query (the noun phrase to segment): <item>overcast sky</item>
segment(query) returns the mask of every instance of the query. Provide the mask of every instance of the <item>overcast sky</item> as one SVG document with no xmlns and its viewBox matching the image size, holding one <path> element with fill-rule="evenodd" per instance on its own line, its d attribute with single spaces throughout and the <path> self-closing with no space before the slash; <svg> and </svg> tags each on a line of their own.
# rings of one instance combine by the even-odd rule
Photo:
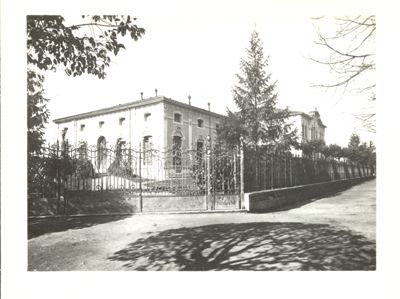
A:
<svg viewBox="0 0 400 299">
<path fill-rule="evenodd" d="M 324 54 L 313 42 L 316 36 L 311 16 L 319 16 L 305 13 L 289 15 L 282 7 L 268 7 L 261 1 L 253 1 L 246 5 L 228 5 L 229 2 L 217 2 L 211 11 L 200 5 L 187 5 L 178 1 L 180 8 L 164 5 L 160 2 L 156 10 L 152 2 L 138 4 L 134 14 L 138 18 L 137 24 L 146 29 L 146 34 L 137 43 L 125 38 L 126 49 L 113 59 L 105 80 L 86 75 L 74 78 L 66 75 L 61 69 L 55 73 L 47 72 L 45 86 L 46 96 L 51 99 L 49 106 L 51 113 L 50 121 L 57 118 L 141 99 L 140 92 L 144 92 L 144 97 L 154 96 L 154 89 L 158 88 L 158 94 L 180 101 L 187 102 L 187 95 L 191 95 L 193 105 L 203 108 L 207 108 L 207 102 L 211 102 L 211 110 L 220 113 L 225 113 L 227 107 L 235 111 L 231 91 L 235 81 L 235 74 L 239 72 L 240 59 L 244 56 L 253 30 L 257 30 L 263 43 L 265 56 L 269 56 L 269 65 L 267 72 L 272 73 L 272 79 L 277 81 L 278 106 L 308 112 L 316 108 L 320 113 L 323 121 L 327 127 L 326 134 L 326 142 L 346 145 L 352 132 L 359 133 L 364 141 L 374 140 L 374 135 L 366 133 L 353 118 L 352 113 L 361 113 L 367 96 L 356 96 L 332 90 L 327 91 L 310 86 L 328 80 L 327 70 L 306 58 L 311 55 L 320 56 Z M 74 22 L 76 17 L 65 15 L 66 20 Z M 54 126 L 49 124 L 49 132 L 53 133 Z"/>
</svg>

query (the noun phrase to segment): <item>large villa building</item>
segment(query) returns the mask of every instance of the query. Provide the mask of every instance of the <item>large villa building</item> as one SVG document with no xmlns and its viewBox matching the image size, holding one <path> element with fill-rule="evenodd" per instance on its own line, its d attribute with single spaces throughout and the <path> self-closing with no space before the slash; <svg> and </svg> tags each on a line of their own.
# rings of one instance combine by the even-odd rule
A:
<svg viewBox="0 0 400 299">
<path fill-rule="evenodd" d="M 129 144 L 132 148 L 140 149 L 145 152 L 149 150 L 184 149 L 203 152 L 208 136 L 210 136 L 211 147 L 215 140 L 218 128 L 225 116 L 214 112 L 190 105 L 190 97 L 188 103 L 184 103 L 162 96 L 156 96 L 111 107 L 61 118 L 54 120 L 58 127 L 58 140 L 68 141 L 68 143 L 78 149 L 81 145 L 96 146 L 99 150 L 112 147 L 116 149 L 125 147 Z M 321 120 L 320 114 L 316 110 L 309 113 L 294 111 L 290 112 L 289 122 L 297 129 L 299 142 L 315 140 L 325 141 L 325 126 Z M 97 170 L 105 169 L 99 159 Z"/>
<path fill-rule="evenodd" d="M 322 123 L 321 118 L 319 113 L 315 108 L 315 110 L 308 113 L 308 114 L 303 112 L 297 111 L 290 111 L 289 120 L 297 130 L 298 134 L 299 142 L 303 142 L 317 140 L 325 141 L 325 130 L 326 126 Z"/>
<path fill-rule="evenodd" d="M 173 100 L 163 96 L 156 96 L 145 99 L 85 113 L 70 116 L 53 120 L 58 126 L 58 140 L 66 139 L 70 144 L 79 147 L 80 143 L 85 142 L 89 145 L 99 145 L 116 146 L 120 143 L 126 143 L 134 147 L 141 145 L 145 149 L 165 149 L 175 147 L 190 149 L 199 149 L 204 147 L 208 134 L 213 141 L 216 136 L 216 130 L 225 116 L 184 103 Z"/>
</svg>

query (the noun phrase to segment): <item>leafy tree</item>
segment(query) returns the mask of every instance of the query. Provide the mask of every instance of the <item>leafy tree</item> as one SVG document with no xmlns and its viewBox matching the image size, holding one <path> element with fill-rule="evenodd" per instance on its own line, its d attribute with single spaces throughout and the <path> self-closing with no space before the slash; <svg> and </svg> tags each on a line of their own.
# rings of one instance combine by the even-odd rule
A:
<svg viewBox="0 0 400 299">
<path fill-rule="evenodd" d="M 85 73 L 95 75 L 100 78 L 105 78 L 106 74 L 105 70 L 110 64 L 111 59 L 109 54 L 117 55 L 121 49 L 125 49 L 124 45 L 120 43 L 119 38 L 129 34 L 132 39 L 136 41 L 145 33 L 144 29 L 137 26 L 134 22 L 137 19 L 129 16 L 82 16 L 83 22 L 80 24 L 66 25 L 65 19 L 61 16 L 27 16 L 27 54 L 28 64 L 36 67 L 41 70 L 54 70 L 61 64 L 63 64 L 66 74 L 76 76 Z"/>
<path fill-rule="evenodd" d="M 251 36 L 249 48 L 246 51 L 246 57 L 241 59 L 240 66 L 241 74 L 237 74 L 237 84 L 233 89 L 233 98 L 239 112 L 227 111 L 228 116 L 223 122 L 219 131 L 219 136 L 225 139 L 228 143 L 237 144 L 241 135 L 247 147 L 256 151 L 261 148 L 271 151 L 279 150 L 286 151 L 295 143 L 295 138 L 296 134 L 285 121 L 289 115 L 288 109 L 280 110 L 276 108 L 277 94 L 275 90 L 276 86 L 276 82 L 271 82 L 271 74 L 267 74 L 265 69 L 268 65 L 268 58 L 264 59 L 263 47 L 262 43 L 257 32 L 255 30 Z"/>
<path fill-rule="evenodd" d="M 48 99 L 43 96 L 43 92 L 42 85 L 44 79 L 43 75 L 39 75 L 32 71 L 28 71 L 27 75 L 28 97 L 27 113 L 28 123 L 28 153 L 39 153 L 41 147 L 44 142 L 44 134 L 45 124 L 48 122 L 49 112 L 47 108 L 47 103 Z"/>
<path fill-rule="evenodd" d="M 359 136 L 356 134 L 352 134 L 350 138 L 349 143 L 347 149 L 347 153 L 348 159 L 352 162 L 365 165 L 368 165 L 374 169 L 376 164 L 376 149 L 372 141 L 368 144 L 364 142 L 362 143 Z"/>
<path fill-rule="evenodd" d="M 342 147 L 336 144 L 331 144 L 329 145 L 324 147 L 322 154 L 324 154 L 325 157 L 340 160 L 340 159 L 345 157 L 345 154 Z"/>
<path fill-rule="evenodd" d="M 316 157 L 317 154 L 320 154 L 324 152 L 325 146 L 325 142 L 321 140 L 309 140 L 311 141 L 306 141 L 301 143 L 300 145 L 300 149 L 301 149 L 304 156 L 310 158 Z"/>
<path fill-rule="evenodd" d="M 333 34 L 322 33 L 321 25 L 317 25 L 317 37 L 315 44 L 326 51 L 326 56 L 322 58 L 317 58 L 313 57 L 310 59 L 326 67 L 337 78 L 332 82 L 317 84 L 314 86 L 328 88 L 342 88 L 345 90 L 356 91 L 365 94 L 367 99 L 372 102 L 376 101 L 375 90 L 375 83 L 373 76 L 375 69 L 375 42 L 376 22 L 374 14 L 369 16 L 359 16 L 353 17 L 335 18 L 336 30 Z M 356 114 L 355 117 L 362 121 L 365 127 L 371 132 L 375 132 L 375 112 Z M 325 18 L 316 18 L 315 21 L 319 23 L 325 20 Z"/>
<path fill-rule="evenodd" d="M 372 141 L 370 141 L 370 142 L 366 149 L 365 154 L 365 164 L 370 166 L 372 169 L 373 173 L 375 173 L 376 165 L 376 148 Z"/>
<path fill-rule="evenodd" d="M 355 162 L 359 162 L 361 155 L 361 151 L 360 147 L 361 143 L 360 137 L 355 133 L 353 133 L 350 138 L 348 146 L 348 157 L 350 161 Z"/>
<path fill-rule="evenodd" d="M 82 16 L 83 23 L 68 25 L 62 16 L 27 16 L 27 25 L 28 97 L 28 152 L 36 151 L 43 143 L 43 132 L 48 119 L 49 113 L 46 107 L 47 100 L 43 96 L 43 85 L 44 77 L 42 72 L 48 70 L 56 70 L 61 66 L 67 75 L 78 76 L 84 73 L 94 75 L 103 80 L 106 76 L 106 68 L 110 66 L 111 55 L 117 55 L 125 46 L 120 41 L 123 36 L 128 35 L 136 41 L 145 33 L 144 29 L 137 26 L 134 22 L 137 19 L 130 16 Z"/>
</svg>

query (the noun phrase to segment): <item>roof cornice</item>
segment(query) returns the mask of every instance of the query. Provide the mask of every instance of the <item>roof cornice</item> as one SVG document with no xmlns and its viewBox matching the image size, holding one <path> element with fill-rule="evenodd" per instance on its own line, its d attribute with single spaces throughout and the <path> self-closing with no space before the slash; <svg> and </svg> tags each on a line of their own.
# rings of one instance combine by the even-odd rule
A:
<svg viewBox="0 0 400 299">
<path fill-rule="evenodd" d="M 159 96 L 155 97 L 151 97 L 146 99 L 141 100 L 118 105 L 106 108 L 95 110 L 88 112 L 60 118 L 53 120 L 54 123 L 58 124 L 76 120 L 98 116 L 122 111 L 127 110 L 133 108 L 151 105 L 159 103 L 164 102 L 179 106 L 183 108 L 189 109 L 217 117 L 222 118 L 226 117 L 226 116 L 213 112 L 200 108 L 177 101 L 167 98 L 163 96 Z"/>
</svg>

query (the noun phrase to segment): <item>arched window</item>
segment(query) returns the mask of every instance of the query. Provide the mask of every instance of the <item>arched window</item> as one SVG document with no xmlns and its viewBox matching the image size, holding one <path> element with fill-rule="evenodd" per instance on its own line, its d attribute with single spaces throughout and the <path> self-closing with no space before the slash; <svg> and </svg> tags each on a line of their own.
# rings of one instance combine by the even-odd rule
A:
<svg viewBox="0 0 400 299">
<path fill-rule="evenodd" d="M 123 156 L 125 151 L 126 146 L 126 142 L 121 138 L 120 138 L 117 140 L 115 153 L 116 157 L 116 160 L 119 165 L 123 160 Z"/>
<path fill-rule="evenodd" d="M 144 116 L 144 120 L 145 122 L 149 122 L 151 118 L 151 113 L 145 113 Z"/>
<path fill-rule="evenodd" d="M 196 153 L 197 163 L 200 164 L 201 164 L 203 157 L 204 148 L 204 144 L 203 140 L 198 140 L 196 146 Z"/>
<path fill-rule="evenodd" d="M 88 156 L 87 151 L 87 143 L 85 141 L 81 141 L 83 142 L 80 142 L 79 149 L 78 148 L 79 159 L 83 160 L 87 160 Z"/>
<path fill-rule="evenodd" d="M 151 164 L 152 160 L 152 136 L 144 136 L 143 139 L 143 163 L 146 165 Z"/>
<path fill-rule="evenodd" d="M 68 128 L 66 126 L 64 129 L 63 127 L 61 134 L 62 142 L 62 146 L 64 150 L 65 151 L 68 146 L 68 139 L 66 135 L 67 135 Z"/>
<path fill-rule="evenodd" d="M 97 165 L 100 173 L 101 172 L 105 172 L 106 168 L 107 152 L 106 145 L 106 141 L 105 137 L 101 136 L 98 138 L 97 145 Z"/>
<path fill-rule="evenodd" d="M 180 136 L 173 136 L 172 149 L 172 161 L 173 167 L 176 171 L 177 172 L 181 172 L 182 166 L 182 137 Z"/>
</svg>

